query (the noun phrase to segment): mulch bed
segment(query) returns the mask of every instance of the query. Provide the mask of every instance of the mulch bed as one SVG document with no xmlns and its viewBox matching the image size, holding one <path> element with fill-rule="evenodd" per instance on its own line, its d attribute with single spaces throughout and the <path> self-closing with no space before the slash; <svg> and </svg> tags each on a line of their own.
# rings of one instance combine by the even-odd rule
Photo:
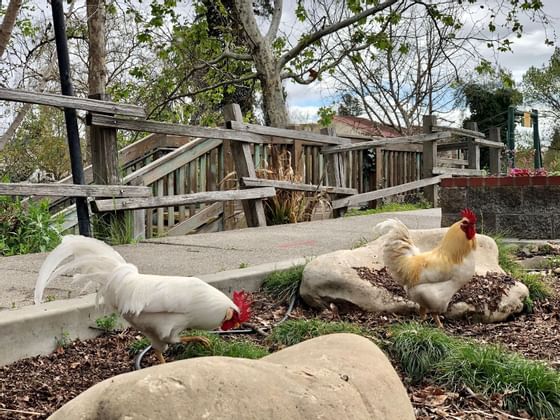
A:
<svg viewBox="0 0 560 420">
<path fill-rule="evenodd" d="M 113 376 L 133 370 L 134 356 L 129 353 L 130 346 L 139 336 L 136 331 L 127 330 L 84 341 L 76 341 L 52 354 L 22 360 L 0 368 L 0 419 L 43 419 L 67 402 L 94 384 Z M 522 314 L 509 321 L 495 324 L 484 324 L 459 321 L 443 320 L 447 332 L 456 336 L 467 337 L 483 342 L 498 343 L 529 358 L 547 361 L 552 366 L 558 368 L 560 364 L 560 300 L 556 298 L 536 303 L 532 314 Z M 501 408 L 501 395 L 489 398 L 478 395 L 467 388 L 450 391 L 429 383 L 412 386 L 403 378 L 418 419 L 505 419 L 514 417 Z M 339 320 L 357 323 L 374 331 L 382 340 L 386 335 L 388 325 L 414 318 L 389 314 L 371 314 L 358 311 L 340 312 L 330 310 L 316 311 L 298 302 L 289 319 L 302 319 L 317 318 L 325 320 Z M 288 305 L 275 303 L 262 293 L 255 293 L 252 323 L 258 327 L 267 327 L 279 321 L 285 314 Z M 372 281 L 394 288 L 388 281 L 386 271 L 380 270 L 366 273 Z M 247 339 L 263 344 L 263 336 L 253 335 L 235 336 L 229 339 Z M 484 289 L 486 282 L 498 281 L 496 275 L 476 280 L 478 285 Z M 157 364 L 151 352 L 144 361 L 144 365 Z M 483 296 L 476 287 L 470 292 L 472 297 Z M 554 282 L 553 286 L 560 297 L 560 282 Z"/>
</svg>

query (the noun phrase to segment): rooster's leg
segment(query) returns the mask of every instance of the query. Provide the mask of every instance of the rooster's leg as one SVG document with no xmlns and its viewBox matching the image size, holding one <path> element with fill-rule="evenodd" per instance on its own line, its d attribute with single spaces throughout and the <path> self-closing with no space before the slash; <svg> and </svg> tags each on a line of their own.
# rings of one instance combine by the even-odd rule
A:
<svg viewBox="0 0 560 420">
<path fill-rule="evenodd" d="M 159 362 L 162 364 L 166 363 L 165 358 L 163 356 L 162 352 L 158 350 L 154 350 L 154 352 Z"/>
<path fill-rule="evenodd" d="M 199 342 L 200 343 L 206 347 L 210 347 L 210 341 L 208 338 L 200 336 L 181 336 L 180 339 L 181 343 Z"/>
<path fill-rule="evenodd" d="M 439 328 L 444 329 L 443 325 L 440 319 L 438 314 L 434 313 L 431 314 L 433 320 L 434 320 Z"/>
<path fill-rule="evenodd" d="M 421 306 L 420 306 L 419 311 L 421 321 L 424 321 L 426 318 L 427 309 Z"/>
</svg>

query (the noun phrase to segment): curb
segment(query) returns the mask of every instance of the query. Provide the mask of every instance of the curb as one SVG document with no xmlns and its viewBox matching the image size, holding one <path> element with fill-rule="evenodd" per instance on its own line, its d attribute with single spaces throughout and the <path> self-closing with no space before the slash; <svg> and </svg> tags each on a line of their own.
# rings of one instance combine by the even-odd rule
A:
<svg viewBox="0 0 560 420">
<path fill-rule="evenodd" d="M 102 307 L 96 308 L 95 301 L 95 294 L 89 294 L 78 298 L 49 302 L 38 305 L 33 305 L 18 309 L 3 311 L 0 315 L 0 367 L 24 358 L 53 353 L 56 347 L 56 340 L 72 341 L 79 338 L 83 340 L 95 337 L 101 334 L 100 330 L 92 328 L 95 324 L 96 319 L 107 314 Z M 306 264 L 310 258 L 297 258 L 289 260 L 263 264 L 256 266 L 197 276 L 230 296 L 234 289 L 243 289 L 247 291 L 254 291 L 259 289 L 265 277 L 274 272 L 287 270 L 294 266 Z M 125 323 L 124 319 L 119 321 Z"/>
</svg>

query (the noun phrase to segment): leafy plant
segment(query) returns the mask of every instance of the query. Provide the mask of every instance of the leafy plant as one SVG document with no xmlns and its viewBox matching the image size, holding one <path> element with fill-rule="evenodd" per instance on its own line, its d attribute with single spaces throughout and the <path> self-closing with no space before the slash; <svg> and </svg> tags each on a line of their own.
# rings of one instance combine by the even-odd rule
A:
<svg viewBox="0 0 560 420">
<path fill-rule="evenodd" d="M 528 287 L 529 291 L 529 295 L 532 301 L 541 300 L 545 299 L 553 294 L 553 291 L 551 287 L 539 274 L 528 273 L 524 273 L 517 278 L 522 282 Z"/>
<path fill-rule="evenodd" d="M 513 252 L 516 246 L 506 244 L 502 235 L 496 235 L 492 237 L 495 241 L 498 248 L 498 262 L 501 268 L 507 273 L 513 277 L 519 277 L 522 272 L 520 264 L 515 261 Z"/>
<path fill-rule="evenodd" d="M 128 351 L 130 355 L 135 355 L 139 353 L 144 349 L 150 345 L 150 341 L 145 337 L 141 337 L 143 338 L 138 338 L 129 345 L 129 347 Z"/>
<path fill-rule="evenodd" d="M 49 212 L 49 204 L 47 200 L 36 202 L 30 200 L 24 203 L 18 199 L 13 199 L 7 196 L 0 196 L 0 254 L 8 256 L 13 255 L 50 251 L 60 243 L 61 235 L 62 217 L 52 218 Z"/>
<path fill-rule="evenodd" d="M 270 295 L 274 298 L 281 301 L 290 300 L 297 294 L 302 280 L 303 273 L 305 266 L 301 265 L 299 266 L 295 266 L 287 270 L 274 272 L 268 275 L 264 280 L 262 286 L 262 290 Z"/>
<path fill-rule="evenodd" d="M 101 215 L 96 215 L 92 219 L 93 228 L 95 235 L 95 237 L 112 245 L 129 244 L 134 242 L 134 233 L 132 212 L 126 212 L 114 213 L 108 212 Z"/>
<path fill-rule="evenodd" d="M 346 322 L 327 322 L 316 319 L 310 320 L 289 320 L 275 327 L 271 333 L 267 340 L 277 345 L 281 345 L 290 346 L 312 338 L 324 335 L 336 333 L 350 333 L 368 336 L 368 331 L 357 325 Z"/>
<path fill-rule="evenodd" d="M 101 329 L 106 333 L 115 330 L 117 324 L 118 316 L 117 314 L 113 313 L 112 314 L 104 316 L 97 318 L 95 322 L 97 327 Z"/>
<path fill-rule="evenodd" d="M 65 331 L 62 331 L 60 337 L 56 336 L 55 335 L 55 340 L 56 348 L 57 350 L 66 348 L 67 347 L 71 344 L 72 340 L 71 340 L 69 332 Z"/>
<path fill-rule="evenodd" d="M 250 265 L 249 264 L 245 262 L 241 262 L 239 265 L 239 268 L 242 269 L 246 268 Z"/>
</svg>

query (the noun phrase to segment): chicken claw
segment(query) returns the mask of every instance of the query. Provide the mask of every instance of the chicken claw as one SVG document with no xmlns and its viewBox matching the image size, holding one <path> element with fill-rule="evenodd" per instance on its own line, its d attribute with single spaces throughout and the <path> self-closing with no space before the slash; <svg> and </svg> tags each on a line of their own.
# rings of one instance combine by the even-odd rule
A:
<svg viewBox="0 0 560 420">
<path fill-rule="evenodd" d="M 180 337 L 181 343 L 187 344 L 186 343 L 194 342 L 198 342 L 204 346 L 208 348 L 210 347 L 211 343 L 209 339 L 205 337 L 201 336 L 182 336 Z"/>
<path fill-rule="evenodd" d="M 163 356 L 162 352 L 158 350 L 154 350 L 154 352 L 159 362 L 162 364 L 166 363 L 166 361 L 164 357 Z"/>
<path fill-rule="evenodd" d="M 435 321 L 437 325 L 440 329 L 444 329 L 443 325 L 440 319 L 438 314 L 434 313 L 431 314 L 433 320 Z"/>
</svg>

